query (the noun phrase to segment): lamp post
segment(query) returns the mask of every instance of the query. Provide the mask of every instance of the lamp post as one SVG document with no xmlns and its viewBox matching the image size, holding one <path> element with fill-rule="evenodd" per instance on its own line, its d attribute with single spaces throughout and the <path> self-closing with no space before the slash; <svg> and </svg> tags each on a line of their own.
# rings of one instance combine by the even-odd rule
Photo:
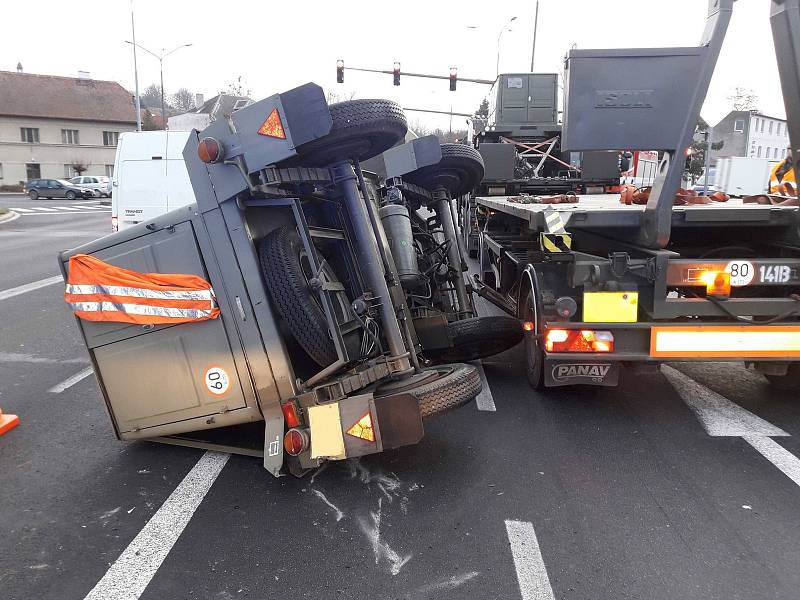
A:
<svg viewBox="0 0 800 600">
<path fill-rule="evenodd" d="M 161 101 L 162 126 L 165 131 L 166 129 L 165 103 L 164 96 L 163 67 L 163 59 L 182 48 L 192 46 L 192 43 L 180 45 L 168 52 L 160 54 L 155 53 L 132 41 L 125 40 L 125 42 L 150 54 L 159 60 L 160 68 Z"/>
<path fill-rule="evenodd" d="M 499 74 L 500 46 L 500 44 L 502 35 L 507 29 L 510 24 L 518 18 L 514 16 L 506 23 L 500 31 L 498 36 L 497 47 L 496 73 L 497 77 Z"/>
<path fill-rule="evenodd" d="M 135 40 L 135 32 L 134 9 L 133 0 L 131 0 L 131 18 L 132 28 L 133 50 L 135 85 L 135 100 L 137 124 L 137 131 L 141 132 L 142 130 L 141 110 L 140 101 L 138 81 L 138 71 Z"/>
</svg>

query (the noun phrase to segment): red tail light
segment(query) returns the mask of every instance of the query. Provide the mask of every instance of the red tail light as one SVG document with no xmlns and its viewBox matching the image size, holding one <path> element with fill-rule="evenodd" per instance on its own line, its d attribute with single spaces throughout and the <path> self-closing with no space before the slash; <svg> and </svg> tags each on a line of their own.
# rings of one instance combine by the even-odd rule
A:
<svg viewBox="0 0 800 600">
<path fill-rule="evenodd" d="M 300 420 L 294 403 L 290 401 L 286 403 L 281 406 L 284 417 L 285 422 L 288 428 L 297 428 L 300 424 Z"/>
<path fill-rule="evenodd" d="M 310 437 L 307 430 L 294 428 L 287 431 L 284 437 L 284 448 L 287 453 L 292 456 L 296 456 L 307 450 L 310 444 Z"/>
<path fill-rule="evenodd" d="M 527 321 L 522 322 L 522 327 L 525 332 L 530 332 L 534 330 L 535 326 L 533 322 Z"/>
<path fill-rule="evenodd" d="M 220 142 L 211 137 L 206 137 L 199 141 L 197 153 L 198 151 L 198 156 L 203 163 L 214 163 L 221 159 L 222 155 L 222 148 Z"/>
<path fill-rule="evenodd" d="M 608 353 L 614 351 L 614 335 L 609 331 L 583 330 L 549 329 L 545 337 L 545 348 L 547 352 L 560 353 L 564 352 L 585 353 Z"/>
</svg>

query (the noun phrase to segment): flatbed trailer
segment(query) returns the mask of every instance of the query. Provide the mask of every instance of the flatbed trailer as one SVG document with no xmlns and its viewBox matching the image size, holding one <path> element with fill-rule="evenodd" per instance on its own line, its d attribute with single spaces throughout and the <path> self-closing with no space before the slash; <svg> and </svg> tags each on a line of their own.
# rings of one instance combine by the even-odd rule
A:
<svg viewBox="0 0 800 600">
<path fill-rule="evenodd" d="M 616 195 L 580 196 L 577 202 L 548 204 L 528 196 L 479 196 L 475 201 L 485 220 L 479 232 L 479 271 L 474 284 L 478 293 L 524 322 L 528 380 L 535 388 L 575 384 L 616 385 L 623 364 L 657 364 L 663 361 L 727 360 L 744 361 L 765 374 L 775 386 L 800 389 L 800 213 L 797 206 L 747 204 L 741 200 L 674 206 L 683 170 L 683 152 L 690 144 L 733 8 L 734 0 L 709 0 L 707 20 L 699 46 L 682 48 L 570 49 L 565 62 L 565 106 L 562 147 L 570 152 L 654 150 L 660 152 L 656 175 L 645 205 L 624 205 Z M 800 0 L 772 0 L 770 16 L 792 148 L 800 146 Z M 636 89 L 631 89 L 630 72 L 637 72 Z"/>
<path fill-rule="evenodd" d="M 646 206 L 621 204 L 617 195 L 584 195 L 575 204 L 523 204 L 518 196 L 477 197 L 477 204 L 484 209 L 486 220 L 480 235 L 480 268 L 475 284 L 478 293 L 525 323 L 529 378 L 536 387 L 576 384 L 616 385 L 622 364 L 631 363 L 657 363 L 667 360 L 745 360 L 780 385 L 797 378 L 791 364 L 800 359 L 800 244 L 797 239 L 798 207 L 746 204 L 741 201 L 672 207 L 671 240 L 667 247 L 655 249 L 629 241 L 644 224 Z M 730 284 L 713 288 L 718 274 Z"/>
</svg>

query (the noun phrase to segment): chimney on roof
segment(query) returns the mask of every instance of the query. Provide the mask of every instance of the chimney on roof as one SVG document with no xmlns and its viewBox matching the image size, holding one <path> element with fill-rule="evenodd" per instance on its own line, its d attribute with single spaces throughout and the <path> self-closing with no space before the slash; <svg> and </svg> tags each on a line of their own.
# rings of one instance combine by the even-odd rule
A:
<svg viewBox="0 0 800 600">
<path fill-rule="evenodd" d="M 21 62 L 18 62 L 16 69 L 17 69 L 17 73 L 22 73 L 23 71 L 23 67 Z"/>
<path fill-rule="evenodd" d="M 201 107 L 204 103 L 204 95 L 199 93 L 195 94 L 195 103 L 197 108 Z"/>
</svg>

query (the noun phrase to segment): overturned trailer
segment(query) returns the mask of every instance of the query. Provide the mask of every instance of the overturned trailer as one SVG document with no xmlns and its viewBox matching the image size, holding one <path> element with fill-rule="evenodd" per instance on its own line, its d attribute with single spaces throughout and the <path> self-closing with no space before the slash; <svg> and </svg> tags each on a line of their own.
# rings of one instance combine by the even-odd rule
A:
<svg viewBox="0 0 800 600">
<path fill-rule="evenodd" d="M 276 475 L 288 470 L 298 476 L 326 461 L 374 453 L 418 442 L 423 436 L 423 419 L 466 404 L 480 391 L 481 381 L 475 367 L 460 362 L 505 349 L 522 338 L 516 319 L 494 320 L 491 328 L 475 313 L 454 225 L 451 192 L 473 185 L 483 175 L 480 157 L 474 150 L 454 167 L 446 161 L 435 137 L 422 138 L 396 147 L 384 156 L 387 171 L 398 185 L 403 175 L 421 177 L 412 202 L 397 185 L 383 183 L 363 172 L 359 163 L 401 143 L 406 133 L 406 117 L 393 101 L 357 100 L 328 106 L 321 87 L 310 83 L 257 102 L 191 136 L 183 153 L 197 202 L 60 255 L 60 264 L 67 283 L 67 299 L 75 310 L 118 439 L 148 439 L 262 456 L 265 468 Z M 201 298 L 214 307 L 192 320 L 193 311 L 209 307 L 203 303 L 177 315 L 172 301 Z M 189 275 L 202 293 L 198 298 L 180 286 Z M 433 213 L 423 218 L 416 211 L 424 205 Z"/>
</svg>

